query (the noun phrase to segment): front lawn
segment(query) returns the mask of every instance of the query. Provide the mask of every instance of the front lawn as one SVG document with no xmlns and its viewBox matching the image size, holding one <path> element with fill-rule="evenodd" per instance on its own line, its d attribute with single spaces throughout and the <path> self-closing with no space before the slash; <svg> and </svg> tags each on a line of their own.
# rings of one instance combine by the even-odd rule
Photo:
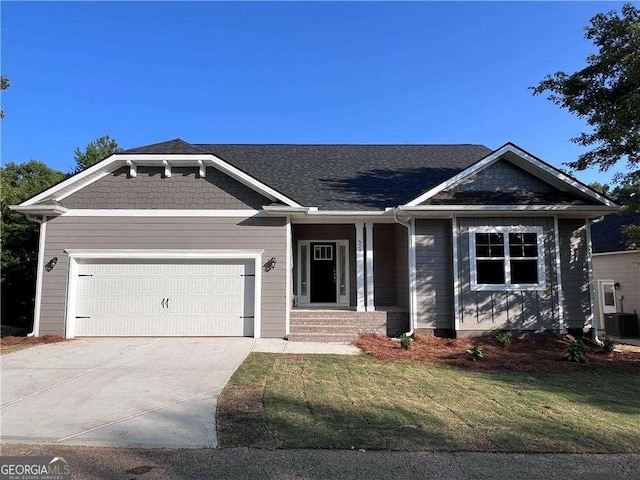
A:
<svg viewBox="0 0 640 480">
<path fill-rule="evenodd" d="M 370 356 L 286 355 L 253 353 L 237 370 L 218 400 L 218 429 L 220 445 L 224 447 L 245 446 L 264 448 L 340 448 L 427 451 L 576 452 L 617 452 L 640 453 L 640 380 L 637 373 L 613 372 L 597 369 L 551 373 L 521 373 L 469 370 L 446 366 L 404 361 L 381 361 Z"/>
</svg>

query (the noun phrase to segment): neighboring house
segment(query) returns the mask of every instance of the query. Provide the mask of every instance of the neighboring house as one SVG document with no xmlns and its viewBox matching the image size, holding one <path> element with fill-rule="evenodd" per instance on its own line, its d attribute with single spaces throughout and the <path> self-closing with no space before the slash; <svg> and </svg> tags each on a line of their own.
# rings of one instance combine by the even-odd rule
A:
<svg viewBox="0 0 640 480">
<path fill-rule="evenodd" d="M 593 260 L 594 282 L 597 291 L 596 306 L 597 317 L 599 321 L 599 328 L 604 329 L 604 315 L 612 313 L 633 313 L 640 314 L 640 249 L 632 250 L 628 249 L 622 230 L 625 225 L 640 225 L 640 213 L 623 213 L 607 216 L 601 221 L 593 225 Z"/>
<path fill-rule="evenodd" d="M 498 330 L 536 331 L 581 330 L 591 328 L 593 313 L 590 246 L 590 221 L 621 209 L 609 199 L 510 143 L 494 151 L 480 145 L 208 145 L 174 140 L 117 153 L 14 208 L 42 222 L 34 326 L 34 335 L 95 336 L 228 336 L 287 337 L 292 340 L 348 340 L 361 331 L 382 332 L 393 335 L 417 330 L 449 335 L 469 335 Z"/>
</svg>

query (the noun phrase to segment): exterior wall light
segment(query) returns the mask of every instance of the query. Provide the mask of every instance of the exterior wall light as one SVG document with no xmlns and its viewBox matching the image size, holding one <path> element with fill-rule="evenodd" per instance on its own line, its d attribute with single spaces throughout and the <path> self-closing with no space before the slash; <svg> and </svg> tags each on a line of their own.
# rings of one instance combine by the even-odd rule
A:
<svg viewBox="0 0 640 480">
<path fill-rule="evenodd" d="M 45 269 L 48 273 L 49 272 L 57 265 L 58 261 L 58 257 L 53 257 L 45 265 Z"/>
<path fill-rule="evenodd" d="M 271 271 L 271 270 L 275 269 L 277 262 L 277 261 L 276 257 L 271 257 L 263 266 L 264 271 L 267 272 Z"/>
</svg>

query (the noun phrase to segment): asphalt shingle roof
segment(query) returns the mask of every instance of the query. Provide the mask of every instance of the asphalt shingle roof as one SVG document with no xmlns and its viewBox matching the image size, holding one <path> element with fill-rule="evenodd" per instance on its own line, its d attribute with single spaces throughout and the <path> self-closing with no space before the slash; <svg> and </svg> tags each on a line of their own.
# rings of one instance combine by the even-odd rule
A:
<svg viewBox="0 0 640 480">
<path fill-rule="evenodd" d="M 592 244 L 594 253 L 601 253 L 627 250 L 627 240 L 622 231 L 623 227 L 629 225 L 640 225 L 640 213 L 631 213 L 612 214 L 605 217 L 603 221 L 596 223 L 592 226 Z"/>
<path fill-rule="evenodd" d="M 131 149 L 123 153 L 146 153 L 183 154 L 206 153 L 213 154 L 303 205 L 329 210 L 359 210 L 380 209 L 407 203 L 424 192 L 455 175 L 491 152 L 487 146 L 468 144 L 446 145 L 263 145 L 221 144 L 190 144 L 178 139 L 172 141 Z"/>
</svg>

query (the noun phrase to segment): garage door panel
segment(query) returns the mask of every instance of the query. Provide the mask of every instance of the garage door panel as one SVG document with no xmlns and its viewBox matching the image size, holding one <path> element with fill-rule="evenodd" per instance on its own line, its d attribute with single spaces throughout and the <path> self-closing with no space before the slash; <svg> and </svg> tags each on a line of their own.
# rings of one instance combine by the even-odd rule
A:
<svg viewBox="0 0 640 480">
<path fill-rule="evenodd" d="M 77 336 L 253 336 L 254 272 L 253 262 L 239 261 L 221 262 L 189 261 L 154 261 L 150 260 L 130 261 L 116 261 L 108 263 L 93 262 L 80 265 L 77 286 L 76 317 L 73 332 Z"/>
</svg>

